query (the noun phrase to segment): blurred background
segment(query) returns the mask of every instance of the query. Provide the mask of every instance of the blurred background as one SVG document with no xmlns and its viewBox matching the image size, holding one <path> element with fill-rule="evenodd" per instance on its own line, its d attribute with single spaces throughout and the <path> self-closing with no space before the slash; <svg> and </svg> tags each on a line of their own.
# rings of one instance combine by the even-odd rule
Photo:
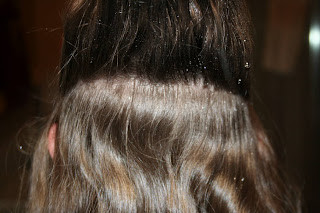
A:
<svg viewBox="0 0 320 213">
<path fill-rule="evenodd" d="M 255 41 L 255 52 L 253 90 L 253 99 L 255 107 L 263 122 L 274 144 L 284 150 L 280 154 L 285 163 L 287 170 L 301 188 L 303 193 L 304 212 L 320 212 L 320 93 L 320 0 L 247 0 L 250 8 L 255 29 L 254 37 Z M 46 115 L 55 92 L 55 87 L 57 76 L 62 38 L 62 17 L 67 0 L 0 0 L 1 47 L 0 67 L 1 71 L 0 82 L 0 212 L 21 212 L 20 207 L 26 198 L 26 188 L 21 186 L 24 164 L 28 167 L 30 162 L 25 154 L 26 148 L 26 137 L 18 137 L 20 130 L 31 125 L 33 120 Z"/>
</svg>

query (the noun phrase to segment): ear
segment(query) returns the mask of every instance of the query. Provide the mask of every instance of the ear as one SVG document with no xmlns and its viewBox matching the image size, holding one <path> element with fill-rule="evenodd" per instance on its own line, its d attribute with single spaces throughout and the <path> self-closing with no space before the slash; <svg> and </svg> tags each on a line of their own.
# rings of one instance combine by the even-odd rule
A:
<svg viewBox="0 0 320 213">
<path fill-rule="evenodd" d="M 55 122 L 54 125 L 53 123 L 49 130 L 48 137 L 48 150 L 50 155 L 53 160 L 54 157 L 56 141 L 57 125 Z"/>
</svg>

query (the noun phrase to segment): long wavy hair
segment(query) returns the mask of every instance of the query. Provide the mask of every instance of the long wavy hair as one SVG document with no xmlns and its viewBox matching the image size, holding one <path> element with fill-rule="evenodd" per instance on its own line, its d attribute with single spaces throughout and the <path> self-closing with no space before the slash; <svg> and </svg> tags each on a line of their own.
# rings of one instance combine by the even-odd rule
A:
<svg viewBox="0 0 320 213">
<path fill-rule="evenodd" d="M 70 3 L 65 19 L 64 44 L 61 63 L 60 92 L 52 112 L 34 149 L 29 200 L 27 207 L 29 212 L 203 212 L 229 213 L 244 212 L 300 212 L 299 199 L 293 188 L 289 186 L 273 149 L 253 109 L 250 99 L 250 82 L 252 47 L 250 22 L 245 3 L 240 0 L 75 0 Z M 53 159 L 48 153 L 48 131 L 53 124 L 57 125 L 55 154 Z"/>
</svg>

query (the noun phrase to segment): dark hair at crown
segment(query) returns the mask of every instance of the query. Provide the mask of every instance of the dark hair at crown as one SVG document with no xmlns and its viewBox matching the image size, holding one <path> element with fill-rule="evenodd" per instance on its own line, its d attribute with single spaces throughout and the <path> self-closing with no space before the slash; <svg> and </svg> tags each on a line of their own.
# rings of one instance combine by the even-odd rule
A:
<svg viewBox="0 0 320 213">
<path fill-rule="evenodd" d="M 231 91 L 240 94 L 245 97 L 249 97 L 249 71 L 251 62 L 252 46 L 250 31 L 250 23 L 244 2 L 237 0 L 229 0 L 225 1 L 217 0 L 158 0 L 141 1 L 137 0 L 109 0 L 107 1 L 84 1 L 72 6 L 71 12 L 66 18 L 64 51 L 61 81 L 61 90 L 63 94 L 80 79 L 99 74 L 110 76 L 122 74 L 135 75 L 157 82 L 188 81 L 198 78 L 203 78 L 206 83 L 218 85 Z"/>
</svg>

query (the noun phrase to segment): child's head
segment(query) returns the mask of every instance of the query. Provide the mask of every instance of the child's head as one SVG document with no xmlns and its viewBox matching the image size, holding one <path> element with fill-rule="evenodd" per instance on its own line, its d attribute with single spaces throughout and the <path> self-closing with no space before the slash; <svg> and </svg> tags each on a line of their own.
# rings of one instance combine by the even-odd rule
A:
<svg viewBox="0 0 320 213">
<path fill-rule="evenodd" d="M 60 93 L 50 118 L 35 148 L 31 181 L 29 211 L 34 212 L 241 212 L 294 212 L 293 200 L 277 167 L 277 162 L 272 149 L 250 106 L 249 93 L 249 82 L 252 48 L 247 10 L 242 0 L 80 0 L 71 2 L 65 21 L 64 44 L 61 68 Z"/>
</svg>

